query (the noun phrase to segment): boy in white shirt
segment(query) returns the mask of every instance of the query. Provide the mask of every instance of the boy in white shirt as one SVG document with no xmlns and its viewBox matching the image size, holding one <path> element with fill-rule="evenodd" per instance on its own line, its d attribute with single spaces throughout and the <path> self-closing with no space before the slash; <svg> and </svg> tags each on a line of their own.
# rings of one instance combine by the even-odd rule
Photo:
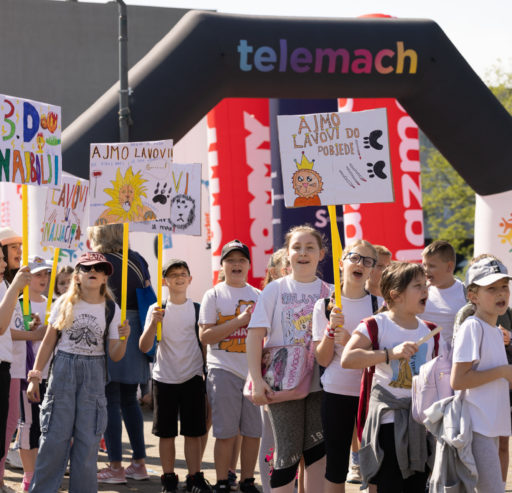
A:
<svg viewBox="0 0 512 493">
<path fill-rule="evenodd" d="M 420 315 L 421 319 L 430 321 L 443 328 L 441 335 L 449 350 L 452 344 L 453 328 L 456 314 L 466 303 L 466 297 L 463 283 L 454 277 L 456 258 L 455 250 L 451 244 L 442 240 L 438 240 L 427 246 L 422 252 L 423 264 L 429 286 L 428 299 L 424 313 Z"/>
<path fill-rule="evenodd" d="M 205 480 L 201 471 L 202 447 L 201 437 L 206 434 L 206 397 L 203 370 L 204 362 L 203 351 L 198 339 L 197 326 L 199 306 L 188 299 L 186 293 L 192 279 L 188 265 L 184 260 L 170 259 L 162 269 L 163 282 L 170 292 L 163 309 L 154 304 L 150 307 L 147 314 L 144 331 L 140 338 L 139 345 L 141 351 L 146 352 L 150 350 L 155 339 L 158 322 L 162 323 L 161 339 L 156 352 L 156 360 L 153 370 L 153 397 L 154 401 L 153 434 L 159 437 L 159 450 L 163 473 L 161 477 L 163 493 L 176 493 L 178 489 L 178 476 L 174 473 L 175 459 L 175 438 L 178 433 L 177 423 L 179 415 L 181 434 L 185 436 L 185 457 L 189 473 L 186 480 L 186 492 L 210 492 L 211 488 Z"/>
<path fill-rule="evenodd" d="M 208 367 L 207 392 L 212 411 L 213 434 L 216 439 L 214 453 L 217 481 L 212 491 L 216 493 L 229 491 L 228 474 L 234 443 L 238 434 L 242 435 L 241 456 L 243 457 L 241 474 L 240 491 L 248 493 L 259 492 L 254 485 L 254 470 L 258 454 L 261 431 L 261 418 L 259 409 L 243 396 L 243 389 L 248 370 L 246 347 L 247 326 L 251 318 L 252 308 L 259 295 L 259 291 L 245 282 L 250 268 L 250 259 L 249 248 L 238 240 L 234 240 L 223 246 L 221 254 L 221 264 L 226 279 L 206 292 L 202 301 L 199 321 L 201 342 L 208 345 L 207 363 Z"/>
</svg>

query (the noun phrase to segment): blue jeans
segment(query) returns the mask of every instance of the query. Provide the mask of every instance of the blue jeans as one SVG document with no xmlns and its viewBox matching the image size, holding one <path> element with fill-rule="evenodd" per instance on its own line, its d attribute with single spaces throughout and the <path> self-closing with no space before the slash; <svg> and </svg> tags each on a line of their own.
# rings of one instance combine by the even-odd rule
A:
<svg viewBox="0 0 512 493">
<path fill-rule="evenodd" d="M 121 415 L 125 425 L 133 452 L 132 457 L 135 460 L 146 458 L 143 425 L 143 416 L 136 396 L 138 384 L 125 384 L 117 382 L 109 382 L 105 389 L 107 401 L 108 421 L 107 427 L 104 435 L 107 447 L 108 457 L 111 462 L 122 461 L 122 428 Z"/>
<path fill-rule="evenodd" d="M 107 419 L 105 389 L 105 357 L 77 355 L 58 351 L 54 361 L 47 391 L 41 409 L 40 418 L 41 436 L 35 470 L 29 492 L 50 493 L 57 492 L 65 472 L 68 459 L 70 459 L 69 493 L 88 493 L 97 491 L 97 456 L 99 441 L 105 429 Z"/>
</svg>

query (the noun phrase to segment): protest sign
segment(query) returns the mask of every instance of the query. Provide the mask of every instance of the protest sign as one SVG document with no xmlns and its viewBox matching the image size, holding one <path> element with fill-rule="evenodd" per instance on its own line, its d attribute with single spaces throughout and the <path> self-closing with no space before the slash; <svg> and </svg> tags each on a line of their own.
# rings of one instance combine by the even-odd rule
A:
<svg viewBox="0 0 512 493">
<path fill-rule="evenodd" d="M 166 218 L 148 222 L 138 222 L 131 225 L 131 231 L 171 234 L 180 234 L 197 236 L 201 235 L 201 164 L 197 163 L 191 164 L 180 164 L 172 163 L 171 168 L 171 179 L 169 183 L 164 184 L 160 197 L 170 209 Z"/>
<path fill-rule="evenodd" d="M 101 225 L 119 223 L 131 223 L 139 221 L 149 221 L 170 217 L 172 140 L 149 142 L 133 142 L 90 145 L 90 225 Z"/>
<path fill-rule="evenodd" d="M 393 202 L 394 198 L 390 162 L 386 112 L 385 108 L 367 111 L 348 113 L 324 113 L 304 115 L 278 115 L 279 140 L 285 203 L 286 207 L 295 207 L 359 203 Z"/>
<path fill-rule="evenodd" d="M 62 178 L 61 186 L 57 187 L 48 188 L 47 194 L 45 211 L 42 228 L 41 246 L 51 246 L 73 250 L 77 248 L 85 232 L 86 226 L 84 220 L 89 192 L 89 181 L 66 176 Z"/>
<path fill-rule="evenodd" d="M 60 107 L 26 99 L 0 94 L 0 181 L 11 182 L 40 186 L 59 185 L 61 176 L 61 112 Z"/>
</svg>

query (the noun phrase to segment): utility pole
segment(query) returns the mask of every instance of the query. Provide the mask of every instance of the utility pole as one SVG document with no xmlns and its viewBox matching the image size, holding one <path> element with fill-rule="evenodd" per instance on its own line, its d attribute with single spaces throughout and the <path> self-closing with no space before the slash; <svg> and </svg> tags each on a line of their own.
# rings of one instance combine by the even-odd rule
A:
<svg viewBox="0 0 512 493">
<path fill-rule="evenodd" d="M 127 8 L 124 0 L 116 0 L 119 8 L 119 79 L 120 83 L 119 98 L 119 118 L 120 142 L 129 142 L 129 127 L 132 122 L 130 114 L 129 101 L 128 72 L 128 53 L 127 12 Z"/>
</svg>

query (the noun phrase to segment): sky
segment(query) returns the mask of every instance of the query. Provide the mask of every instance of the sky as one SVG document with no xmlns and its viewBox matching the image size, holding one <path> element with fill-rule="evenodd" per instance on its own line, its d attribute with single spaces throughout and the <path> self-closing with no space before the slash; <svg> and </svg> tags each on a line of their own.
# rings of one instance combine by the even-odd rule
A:
<svg viewBox="0 0 512 493">
<path fill-rule="evenodd" d="M 512 3 L 508 0 L 487 0 L 483 1 L 469 0 L 389 0 L 385 2 L 381 0 L 307 0 L 300 2 L 295 0 L 148 0 L 125 0 L 126 4 L 150 6 L 216 10 L 220 12 L 256 15 L 269 15 L 303 17 L 356 17 L 360 15 L 372 13 L 383 13 L 402 18 L 427 18 L 436 21 L 468 62 L 481 78 L 487 81 L 494 66 L 499 65 L 506 71 L 511 71 L 512 67 Z M 103 0 L 87 0 L 96 3 L 107 3 Z"/>
</svg>

